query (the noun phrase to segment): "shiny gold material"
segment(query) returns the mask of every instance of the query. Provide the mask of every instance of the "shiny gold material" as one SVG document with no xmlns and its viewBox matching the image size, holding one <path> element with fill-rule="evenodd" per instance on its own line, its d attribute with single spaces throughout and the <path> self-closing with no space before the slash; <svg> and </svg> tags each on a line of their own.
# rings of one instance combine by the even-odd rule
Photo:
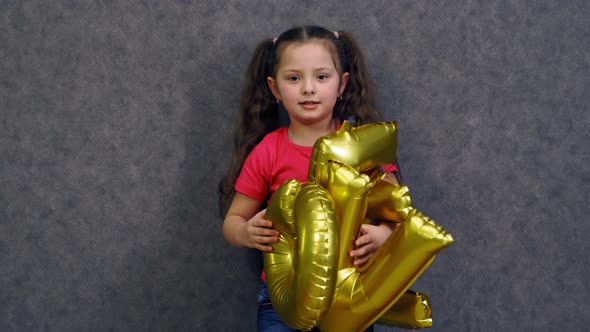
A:
<svg viewBox="0 0 590 332">
<path fill-rule="evenodd" d="M 426 327 L 430 316 L 427 300 L 409 305 L 407 291 L 410 286 L 434 260 L 436 253 L 453 242 L 452 237 L 433 221 L 412 207 L 407 187 L 382 181 L 385 175 L 378 167 L 396 160 L 397 132 L 395 122 L 372 124 L 354 128 L 347 121 L 336 133 L 320 138 L 314 147 L 307 182 L 287 181 L 275 192 L 265 215 L 281 233 L 280 241 L 273 246 L 273 252 L 264 254 L 267 281 L 273 306 L 285 323 L 295 328 L 308 330 L 317 325 L 323 331 L 362 331 L 385 314 L 384 321 L 399 322 L 398 326 Z M 399 225 L 365 265 L 361 268 L 354 267 L 347 254 L 354 249 L 354 241 L 359 235 L 361 224 L 367 218 L 399 223 Z M 363 173 L 373 170 L 370 176 Z"/>
<path fill-rule="evenodd" d="M 428 296 L 423 293 L 419 293 L 409 290 L 401 296 L 401 297 L 391 308 L 391 309 L 381 316 L 377 322 L 378 323 L 383 325 L 394 326 L 407 329 L 414 329 L 432 327 L 432 314 Z"/>
<path fill-rule="evenodd" d="M 340 244 L 338 254 L 339 257 L 337 267 L 338 270 L 348 267 L 352 267 L 352 263 L 347 253 L 354 249 L 354 241 L 358 237 L 362 223 L 366 212 L 368 200 L 368 192 L 374 185 L 376 181 L 379 181 L 386 175 L 382 173 L 373 173 L 372 177 L 360 173 L 352 167 L 333 161 L 328 161 L 327 166 L 327 189 L 335 203 L 338 220 L 338 229 Z"/>
<path fill-rule="evenodd" d="M 452 237 L 433 221 L 418 211 L 414 209 L 409 212 L 408 219 L 397 227 L 374 255 L 376 257 L 366 264 L 371 264 L 362 272 L 349 268 L 338 271 L 338 279 L 332 304 L 325 316 L 321 320 L 319 325 L 321 331 L 362 331 L 367 328 L 391 307 L 434 260 L 436 252 L 449 245 L 453 242 Z"/>
<path fill-rule="evenodd" d="M 308 177 L 308 181 L 317 183 L 325 187 L 328 174 L 328 161 L 336 161 L 360 171 L 364 171 L 374 169 L 381 165 L 390 164 L 394 162 L 396 158 L 397 136 L 397 122 L 388 122 L 369 124 L 353 128 L 351 123 L 345 121 L 339 130 L 334 133 L 321 138 L 315 143 L 310 162 Z"/>
<path fill-rule="evenodd" d="M 324 188 L 313 183 L 301 183 L 296 180 L 290 180 L 280 186 L 268 206 L 265 218 L 271 220 L 280 233 L 279 242 L 273 245 L 273 251 L 263 254 L 268 290 L 273 307 L 286 324 L 299 329 L 309 330 L 317 323 L 322 313 L 326 311 L 332 300 L 336 279 L 336 264 L 338 244 L 334 203 Z"/>
<path fill-rule="evenodd" d="M 402 222 L 407 218 L 408 214 L 412 207 L 408 187 L 406 186 L 402 186 L 386 181 L 381 181 L 374 186 L 370 193 L 368 202 L 367 217 L 371 219 L 382 219 L 397 222 Z"/>
</svg>

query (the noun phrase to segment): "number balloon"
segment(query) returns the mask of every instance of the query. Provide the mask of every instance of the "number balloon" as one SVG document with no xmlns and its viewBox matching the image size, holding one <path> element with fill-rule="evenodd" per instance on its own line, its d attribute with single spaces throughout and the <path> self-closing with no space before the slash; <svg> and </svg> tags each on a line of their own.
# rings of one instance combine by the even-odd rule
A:
<svg viewBox="0 0 590 332">
<path fill-rule="evenodd" d="M 265 216 L 281 233 L 279 242 L 273 245 L 273 252 L 264 253 L 264 262 L 271 303 L 283 321 L 292 327 L 305 330 L 318 326 L 323 331 L 362 331 L 381 318 L 380 322 L 401 327 L 426 327 L 432 325 L 428 297 L 407 290 L 432 262 L 439 251 L 453 242 L 453 238 L 432 220 L 413 208 L 407 187 L 383 181 L 385 174 L 378 167 L 396 161 L 397 122 L 387 122 L 354 127 L 345 121 L 341 128 L 333 134 L 322 137 L 314 145 L 307 182 L 292 180 L 286 182 L 278 188 L 270 202 Z M 366 264 L 360 268 L 353 266 L 347 255 L 354 247 L 354 240 L 358 237 L 362 223 L 369 219 L 400 223 Z"/>
</svg>

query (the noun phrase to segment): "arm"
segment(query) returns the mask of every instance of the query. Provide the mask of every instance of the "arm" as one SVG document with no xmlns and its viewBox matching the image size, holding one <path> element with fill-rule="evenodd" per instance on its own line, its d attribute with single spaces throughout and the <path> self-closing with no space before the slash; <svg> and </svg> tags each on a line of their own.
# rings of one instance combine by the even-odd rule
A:
<svg viewBox="0 0 590 332">
<path fill-rule="evenodd" d="M 360 235 L 355 242 L 356 249 L 351 251 L 349 254 L 355 266 L 362 266 L 368 261 L 399 224 L 386 221 L 382 221 L 375 225 L 371 224 L 364 224 L 361 226 Z M 393 173 L 388 173 L 384 179 L 386 181 L 399 184 L 396 177 Z"/>
<path fill-rule="evenodd" d="M 236 192 L 223 223 L 223 234 L 225 239 L 234 246 L 255 248 L 264 251 L 272 251 L 272 247 L 268 244 L 277 243 L 279 232 L 272 228 L 272 222 L 263 219 L 266 210 L 258 211 L 264 201 L 254 199 L 238 192 Z"/>
</svg>

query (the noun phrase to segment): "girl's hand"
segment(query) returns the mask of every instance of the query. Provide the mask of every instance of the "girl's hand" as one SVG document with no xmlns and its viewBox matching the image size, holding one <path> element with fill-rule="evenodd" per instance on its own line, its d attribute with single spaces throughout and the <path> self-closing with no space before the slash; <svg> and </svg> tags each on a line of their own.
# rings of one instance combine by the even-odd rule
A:
<svg viewBox="0 0 590 332">
<path fill-rule="evenodd" d="M 361 266 L 367 263 L 367 262 L 389 236 L 397 226 L 397 223 L 383 222 L 379 225 L 363 224 L 361 227 L 361 234 L 355 242 L 356 249 L 351 251 L 349 253 L 354 265 L 357 266 Z"/>
<path fill-rule="evenodd" d="M 272 228 L 272 223 L 264 218 L 266 210 L 259 211 L 260 208 L 264 201 L 255 199 L 240 193 L 236 192 L 223 223 L 223 234 L 225 239 L 234 246 L 255 248 L 264 251 L 272 251 L 270 244 L 278 242 L 279 232 Z"/>
<path fill-rule="evenodd" d="M 272 227 L 272 222 L 262 218 L 265 215 L 266 209 L 259 212 L 250 219 L 249 219 L 245 225 L 246 235 L 246 240 L 249 247 L 258 249 L 262 251 L 268 252 L 272 251 L 272 246 L 268 245 L 270 244 L 278 242 L 279 232 Z"/>
</svg>

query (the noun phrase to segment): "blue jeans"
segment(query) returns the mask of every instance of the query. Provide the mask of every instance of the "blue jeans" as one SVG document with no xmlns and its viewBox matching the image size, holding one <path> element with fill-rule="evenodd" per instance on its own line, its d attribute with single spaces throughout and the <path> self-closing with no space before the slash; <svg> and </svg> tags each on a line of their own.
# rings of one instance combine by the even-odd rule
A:
<svg viewBox="0 0 590 332">
<path fill-rule="evenodd" d="M 258 318 L 257 323 L 259 332 L 297 332 L 298 330 L 291 328 L 284 323 L 273 308 L 270 300 L 267 287 L 265 282 L 262 282 L 262 287 L 259 295 L 258 296 Z M 364 332 L 373 332 L 373 326 L 371 326 Z M 311 331 L 320 331 L 315 328 Z"/>
</svg>

